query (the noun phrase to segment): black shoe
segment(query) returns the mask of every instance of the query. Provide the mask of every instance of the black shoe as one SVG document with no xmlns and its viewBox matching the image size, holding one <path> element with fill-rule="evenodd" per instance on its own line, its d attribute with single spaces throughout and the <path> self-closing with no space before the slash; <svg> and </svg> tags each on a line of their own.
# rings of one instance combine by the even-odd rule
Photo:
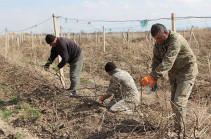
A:
<svg viewBox="0 0 211 139">
<path fill-rule="evenodd" d="M 70 96 L 77 96 L 77 92 L 74 90 L 69 90 L 70 94 Z"/>
<path fill-rule="evenodd" d="M 77 93 L 72 93 L 71 91 L 70 96 L 77 96 Z"/>
</svg>

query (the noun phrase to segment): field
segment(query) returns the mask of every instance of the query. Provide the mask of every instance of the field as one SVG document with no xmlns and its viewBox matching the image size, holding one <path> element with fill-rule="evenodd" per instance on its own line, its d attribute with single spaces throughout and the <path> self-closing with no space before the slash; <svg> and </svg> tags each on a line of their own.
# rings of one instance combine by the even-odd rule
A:
<svg viewBox="0 0 211 139">
<path fill-rule="evenodd" d="M 170 138 L 173 129 L 172 122 L 170 102 L 170 89 L 168 76 L 158 81 L 158 90 L 154 93 L 149 95 L 147 87 L 141 88 L 139 84 L 140 78 L 146 76 L 150 71 L 153 45 L 154 41 L 149 36 L 145 37 L 146 33 L 130 33 L 130 41 L 122 40 L 122 33 L 112 33 L 106 34 L 106 45 L 105 52 L 103 52 L 103 38 L 99 33 L 96 40 L 96 34 L 82 34 L 80 41 L 77 33 L 75 36 L 75 40 L 82 48 L 85 54 L 84 64 L 81 79 L 81 89 L 79 92 L 82 97 L 69 97 L 68 92 L 63 89 L 58 76 L 53 70 L 45 71 L 42 67 L 45 63 L 50 53 L 50 48 L 45 42 L 44 35 L 33 35 L 33 37 L 29 34 L 22 37 L 22 41 L 17 43 L 17 38 L 11 39 L 14 34 L 8 34 L 10 38 L 7 43 L 5 35 L 0 37 L 0 63 L 1 67 L 0 78 L 0 138 L 60 138 L 58 139 L 71 138 L 99 139 L 108 138 L 141 138 L 145 139 L 164 138 Z M 188 138 L 194 138 L 207 139 L 211 138 L 211 73 L 209 68 L 209 64 L 211 49 L 211 31 L 208 29 L 196 29 L 194 32 L 196 39 L 192 38 L 189 44 L 197 57 L 199 68 L 199 74 L 195 82 L 195 85 L 188 103 L 187 114 L 187 123 L 185 133 Z M 140 104 L 141 112 L 130 116 L 121 114 L 113 113 L 106 110 L 105 105 L 99 102 L 99 96 L 106 92 L 109 82 L 109 77 L 104 70 L 104 65 L 109 61 L 115 62 L 118 68 L 128 71 L 134 79 L 139 90 L 142 95 Z M 69 86 L 69 65 L 67 64 L 64 69 L 65 80 L 68 88 Z M 180 32 L 189 41 L 189 31 L 184 32 Z M 67 37 L 73 38 L 73 34 Z"/>
</svg>

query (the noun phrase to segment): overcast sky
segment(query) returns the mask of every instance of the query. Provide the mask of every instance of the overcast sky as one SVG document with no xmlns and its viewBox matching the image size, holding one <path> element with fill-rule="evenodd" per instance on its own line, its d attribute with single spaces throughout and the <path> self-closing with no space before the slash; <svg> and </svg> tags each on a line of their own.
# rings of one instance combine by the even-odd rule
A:
<svg viewBox="0 0 211 139">
<path fill-rule="evenodd" d="M 171 18 L 171 13 L 175 13 L 177 17 L 190 16 L 211 16 L 211 0 L 0 0 L 0 31 L 1 33 L 7 26 L 8 30 L 19 30 L 27 28 L 37 24 L 51 17 L 53 13 L 60 16 L 71 19 L 81 19 L 92 20 L 96 19 L 109 20 L 135 20 L 154 19 L 164 17 Z M 70 31 L 83 30 L 85 31 L 91 28 L 100 28 L 102 24 L 106 26 L 112 27 L 116 27 L 135 26 L 139 23 L 122 24 L 100 23 L 98 24 L 93 22 L 92 26 L 86 24 L 74 23 L 74 24 L 68 21 L 64 22 L 67 24 L 61 24 L 65 21 L 59 21 L 60 25 L 63 25 L 66 29 Z M 52 19 L 49 22 L 42 26 L 42 28 L 47 28 L 52 25 Z M 202 24 L 208 24 L 209 26 L 210 19 L 201 19 Z M 191 21 L 185 21 L 184 24 L 189 24 Z M 181 23 L 178 25 L 182 27 Z"/>
</svg>

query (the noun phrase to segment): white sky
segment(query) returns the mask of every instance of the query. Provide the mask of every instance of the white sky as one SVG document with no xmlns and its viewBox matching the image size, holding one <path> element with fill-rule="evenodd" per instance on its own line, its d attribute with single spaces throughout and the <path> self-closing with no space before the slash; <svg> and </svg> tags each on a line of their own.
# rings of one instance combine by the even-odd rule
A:
<svg viewBox="0 0 211 139">
<path fill-rule="evenodd" d="M 49 18 L 54 13 L 63 17 L 71 19 L 81 19 L 92 20 L 96 19 L 109 20 L 136 20 L 153 19 L 165 17 L 169 18 L 171 17 L 171 13 L 175 13 L 177 17 L 192 16 L 211 16 L 211 0 L 38 0 L 34 1 L 26 0 L 0 0 L 0 34 L 7 26 L 8 30 L 12 31 L 25 29 L 32 26 L 37 24 Z M 69 21 L 59 20 L 59 25 L 63 26 L 65 31 L 76 32 L 81 30 L 88 31 L 99 29 L 104 25 L 105 27 L 119 30 L 124 28 L 133 26 L 137 27 L 141 24 L 137 22 L 135 23 L 90 23 L 94 26 L 91 26 L 86 23 L 74 23 Z M 191 24 L 199 26 L 207 26 L 211 27 L 211 19 L 201 19 L 199 20 L 191 20 L 179 21 L 177 26 L 180 28 L 185 28 Z M 40 30 L 45 31 L 49 31 L 53 29 L 51 27 L 53 24 L 51 19 L 50 21 L 30 31 Z M 162 22 L 170 25 L 169 21 L 155 21 L 163 23 Z"/>
</svg>

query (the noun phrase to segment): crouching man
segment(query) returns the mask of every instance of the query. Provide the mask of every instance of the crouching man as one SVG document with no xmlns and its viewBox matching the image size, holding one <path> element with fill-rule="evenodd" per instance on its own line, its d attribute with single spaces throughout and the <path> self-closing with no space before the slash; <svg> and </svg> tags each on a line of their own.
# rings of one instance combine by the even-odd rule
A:
<svg viewBox="0 0 211 139">
<path fill-rule="evenodd" d="M 112 62 L 108 62 L 105 66 L 105 71 L 111 76 L 110 83 L 105 95 L 101 96 L 100 100 L 103 101 L 106 99 L 107 99 L 113 95 L 113 99 L 106 105 L 106 107 L 109 111 L 116 112 L 120 112 L 128 114 L 133 114 L 140 101 L 140 95 L 138 91 L 134 81 L 130 74 L 128 72 L 118 69 L 114 63 Z"/>
</svg>

